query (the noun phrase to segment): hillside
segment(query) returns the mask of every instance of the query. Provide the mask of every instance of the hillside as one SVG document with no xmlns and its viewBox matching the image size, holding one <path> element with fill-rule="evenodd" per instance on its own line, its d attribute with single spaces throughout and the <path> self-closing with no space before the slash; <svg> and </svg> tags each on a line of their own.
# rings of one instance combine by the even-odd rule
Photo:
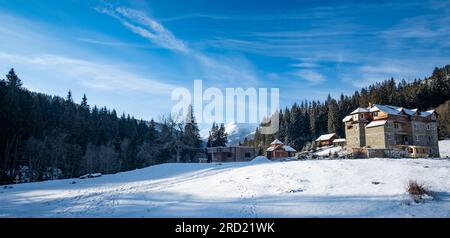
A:
<svg viewBox="0 0 450 238">
<path fill-rule="evenodd" d="M 256 127 L 256 125 L 248 124 L 244 123 L 240 123 L 230 122 L 232 123 L 227 123 L 225 126 L 225 131 L 227 134 L 228 144 L 231 145 L 237 145 L 241 142 L 242 143 L 245 139 L 245 138 L 249 139 L 253 139 L 253 134 Z"/>
<path fill-rule="evenodd" d="M 280 162 L 255 162 L 214 164 L 163 164 L 132 171 L 90 179 L 71 179 L 14 185 L 0 189 L 0 217 L 450 217 L 450 160 L 413 159 L 367 159 L 365 160 L 324 160 Z M 406 183 L 411 179 L 415 179 L 425 184 L 427 188 L 435 192 L 436 200 L 427 200 L 422 203 L 414 203 L 406 192 Z"/>
</svg>

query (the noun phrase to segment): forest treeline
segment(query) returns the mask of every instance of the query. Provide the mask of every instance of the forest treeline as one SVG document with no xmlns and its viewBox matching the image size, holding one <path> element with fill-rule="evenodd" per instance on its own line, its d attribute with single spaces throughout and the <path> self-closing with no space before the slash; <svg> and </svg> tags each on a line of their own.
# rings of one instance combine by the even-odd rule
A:
<svg viewBox="0 0 450 238">
<path fill-rule="evenodd" d="M 111 173 L 130 170 L 156 164 L 170 162 L 197 162 L 199 158 L 205 158 L 205 150 L 191 106 L 185 120 L 177 120 L 169 116 L 161 117 L 156 123 L 153 119 L 149 121 L 139 120 L 125 114 L 117 115 L 116 111 L 105 107 L 89 106 L 86 94 L 79 103 L 74 102 L 70 90 L 65 98 L 30 91 L 23 87 L 20 79 L 12 68 L 4 79 L 0 80 L 0 184 L 12 183 L 16 181 L 27 182 L 76 177 L 92 172 Z M 369 103 L 388 104 L 423 110 L 437 107 L 440 139 L 450 135 L 449 115 L 450 83 L 449 77 L 450 65 L 440 68 L 436 68 L 429 77 L 408 82 L 404 80 L 397 82 L 392 79 L 363 88 L 350 96 L 341 95 L 337 100 L 329 96 L 325 101 L 304 101 L 280 111 L 280 130 L 274 135 L 262 135 L 258 128 L 252 140 L 245 140 L 243 144 L 256 147 L 260 155 L 275 137 L 299 150 L 310 147 L 312 141 L 321 134 L 335 132 L 341 136 L 345 136 L 342 119 L 357 107 L 367 107 Z M 209 135 L 207 146 L 221 146 L 226 144 L 227 138 L 223 125 L 214 124 Z"/>
<path fill-rule="evenodd" d="M 408 108 L 417 108 L 421 110 L 436 109 L 438 115 L 438 128 L 439 138 L 442 139 L 450 135 L 450 103 L 447 102 L 450 100 L 450 64 L 440 68 L 435 68 L 430 77 L 422 79 L 418 79 L 408 82 L 404 80 L 397 82 L 394 78 L 373 84 L 360 90 L 349 96 L 341 94 L 339 98 L 335 99 L 330 96 L 324 101 L 304 101 L 300 103 L 296 103 L 291 107 L 279 111 L 280 129 L 276 134 L 268 135 L 261 134 L 259 128 L 257 128 L 253 139 L 246 139 L 242 144 L 256 147 L 259 154 L 263 154 L 264 148 L 267 148 L 270 142 L 277 138 L 298 150 L 307 149 L 311 148 L 313 145 L 312 141 L 322 134 L 329 133 L 337 133 L 340 137 L 345 137 L 344 126 L 342 119 L 358 107 L 367 107 L 369 103 L 393 105 Z"/>
<path fill-rule="evenodd" d="M 96 106 L 90 107 L 85 94 L 80 103 L 74 103 L 70 90 L 65 98 L 46 95 L 42 93 L 31 92 L 24 88 L 20 79 L 12 68 L 4 79 L 0 81 L 0 184 L 16 182 L 17 177 L 20 182 L 37 181 L 76 177 L 89 173 L 111 173 L 130 170 L 160 163 L 171 162 L 186 162 L 197 161 L 195 156 L 204 156 L 204 151 L 200 138 L 198 126 L 192 113 L 188 113 L 188 120 L 179 121 L 169 116 L 161 118 L 159 122 L 138 120 L 129 115 L 117 115 L 116 110 L 110 110 L 105 107 L 100 108 Z"/>
</svg>

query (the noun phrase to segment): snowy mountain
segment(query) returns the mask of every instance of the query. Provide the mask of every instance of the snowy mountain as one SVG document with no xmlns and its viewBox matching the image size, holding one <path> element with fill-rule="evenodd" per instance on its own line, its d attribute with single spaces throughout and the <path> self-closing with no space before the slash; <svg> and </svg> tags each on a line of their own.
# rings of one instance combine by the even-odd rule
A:
<svg viewBox="0 0 450 238">
<path fill-rule="evenodd" d="M 252 139 L 254 135 L 255 130 L 257 126 L 258 125 L 230 122 L 232 123 L 227 123 L 225 126 L 225 130 L 228 135 L 228 141 L 229 145 L 236 145 L 240 143 L 238 142 L 243 142 L 245 138 Z"/>
<path fill-rule="evenodd" d="M 257 125 L 255 124 L 241 123 L 230 122 L 230 123 L 225 124 L 225 131 L 228 135 L 228 145 L 237 145 L 240 143 L 238 142 L 243 142 L 245 138 L 252 139 L 254 135 Z M 210 127 L 206 127 L 201 130 L 200 131 L 200 135 L 205 144 L 206 145 L 208 138 L 210 129 L 212 129 Z"/>
</svg>

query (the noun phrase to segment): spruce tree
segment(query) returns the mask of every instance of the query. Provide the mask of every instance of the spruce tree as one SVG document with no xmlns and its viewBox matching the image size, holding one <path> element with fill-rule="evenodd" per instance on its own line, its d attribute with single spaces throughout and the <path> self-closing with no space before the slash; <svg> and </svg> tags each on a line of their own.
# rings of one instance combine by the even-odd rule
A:
<svg viewBox="0 0 450 238">
<path fill-rule="evenodd" d="M 190 106 L 189 107 L 187 118 L 185 122 L 184 131 L 184 136 L 183 141 L 186 145 L 191 147 L 194 148 L 200 148 L 202 142 L 200 138 L 199 130 L 194 114 L 193 108 L 194 107 Z"/>
<path fill-rule="evenodd" d="M 337 126 L 338 120 L 337 122 L 338 113 L 338 109 L 337 104 L 335 99 L 330 99 L 327 106 L 328 106 L 328 116 L 327 125 L 328 133 L 336 133 L 338 125 Z"/>
<path fill-rule="evenodd" d="M 6 80 L 5 81 L 7 86 L 11 88 L 17 89 L 21 87 L 22 85 L 21 79 L 17 76 L 13 68 L 12 67 L 6 76 Z"/>
</svg>

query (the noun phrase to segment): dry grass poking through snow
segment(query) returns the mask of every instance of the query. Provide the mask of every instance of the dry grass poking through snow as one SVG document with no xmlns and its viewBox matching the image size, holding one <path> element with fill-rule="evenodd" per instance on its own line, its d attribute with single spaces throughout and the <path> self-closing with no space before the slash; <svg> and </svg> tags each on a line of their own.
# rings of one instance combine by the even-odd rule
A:
<svg viewBox="0 0 450 238">
<path fill-rule="evenodd" d="M 429 191 L 423 183 L 420 183 L 415 180 L 409 180 L 407 186 L 407 191 L 411 196 L 413 200 L 417 203 L 421 202 L 425 198 L 434 198 L 433 193 L 434 192 Z"/>
</svg>

